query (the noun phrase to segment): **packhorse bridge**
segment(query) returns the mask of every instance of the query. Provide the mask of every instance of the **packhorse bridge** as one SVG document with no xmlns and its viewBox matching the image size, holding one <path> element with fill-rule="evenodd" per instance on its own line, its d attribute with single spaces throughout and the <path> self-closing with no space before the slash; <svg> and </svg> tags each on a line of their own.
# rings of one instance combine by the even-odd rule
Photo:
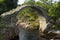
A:
<svg viewBox="0 0 60 40">
<path fill-rule="evenodd" d="M 51 40 L 48 38 L 45 39 L 45 37 L 44 38 L 39 35 L 45 35 L 43 33 L 45 32 L 46 29 L 49 29 L 47 28 L 47 25 L 50 24 L 47 22 L 48 20 L 47 20 L 47 15 L 46 15 L 46 12 L 43 10 L 44 9 L 38 6 L 24 5 L 23 6 L 19 6 L 16 9 L 13 9 L 8 12 L 6 12 L 0 15 L 2 16 L 2 19 L 1 22 L 2 24 L 5 24 L 5 30 L 4 31 L 5 31 L 5 35 L 6 36 L 4 40 L 9 40 L 10 39 L 10 40 Z M 31 31 L 26 30 L 27 29 L 27 27 L 30 27 L 30 26 L 28 26 L 26 27 L 26 25 L 24 23 L 20 23 L 20 25 L 17 25 L 17 21 L 18 21 L 17 15 L 18 16 L 19 12 L 20 12 L 25 9 L 24 8 L 30 7 L 32 8 L 39 11 L 40 13 L 39 14 L 40 15 L 40 20 L 39 20 L 39 29 L 35 31 L 32 32 Z M 15 37 L 17 37 L 17 34 L 19 38 L 18 39 L 14 39 Z M 7 33 L 6 33 L 7 30 Z M 9 29 L 9 28 L 11 28 Z M 7 35 L 7 34 L 9 34 Z M 25 28 L 26 28 L 26 29 Z M 41 33 L 42 33 L 42 34 Z"/>
<path fill-rule="evenodd" d="M 23 6 L 18 6 L 17 8 L 10 11 L 2 14 L 3 17 L 5 17 L 4 20 L 6 25 L 8 25 L 8 26 L 14 26 L 14 25 L 17 25 L 15 23 L 16 20 L 18 19 L 16 18 L 19 12 L 22 11 L 24 8 L 27 8 L 27 7 L 32 7 L 33 9 L 38 10 L 40 12 L 39 14 L 41 19 L 40 21 L 40 26 L 45 26 L 46 27 L 47 21 L 46 18 L 47 18 L 46 12 L 43 10 L 43 8 L 37 6 L 23 5 Z M 9 20 L 6 22 L 6 20 Z M 44 25 L 44 22 L 45 22 L 45 25 Z M 42 32 L 44 29 L 42 29 Z M 44 21 L 44 22 L 41 21 Z M 12 24 L 11 24 L 12 21 Z M 6 19 L 6 18 L 8 18 Z M 41 25 L 41 24 L 43 24 Z M 5 16 L 6 16 L 6 17 Z M 7 23 L 8 23 L 8 24 Z M 41 27 L 40 27 L 41 28 Z"/>
</svg>

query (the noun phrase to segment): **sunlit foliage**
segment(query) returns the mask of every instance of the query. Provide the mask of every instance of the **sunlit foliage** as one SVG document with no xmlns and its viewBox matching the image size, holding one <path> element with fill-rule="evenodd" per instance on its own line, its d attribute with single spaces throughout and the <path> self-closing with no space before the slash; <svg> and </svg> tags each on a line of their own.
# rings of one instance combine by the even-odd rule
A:
<svg viewBox="0 0 60 40">
<path fill-rule="evenodd" d="M 39 12 L 36 10 L 32 8 L 28 7 L 24 9 L 20 12 L 19 11 L 18 17 L 19 21 L 20 19 L 21 21 L 26 23 L 35 27 L 39 26 Z"/>
</svg>

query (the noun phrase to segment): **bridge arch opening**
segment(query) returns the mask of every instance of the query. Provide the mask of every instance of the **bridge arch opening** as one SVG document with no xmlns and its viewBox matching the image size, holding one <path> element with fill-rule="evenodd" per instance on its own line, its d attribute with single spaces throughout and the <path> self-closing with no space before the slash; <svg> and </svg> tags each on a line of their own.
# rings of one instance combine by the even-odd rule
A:
<svg viewBox="0 0 60 40">
<path fill-rule="evenodd" d="M 37 35 L 38 34 L 38 31 L 34 31 L 34 32 L 29 31 L 30 29 L 32 29 L 32 28 L 35 29 L 35 28 L 38 28 L 38 30 L 44 31 L 46 27 L 46 24 L 47 22 L 46 22 L 46 15 L 43 9 L 41 7 L 38 7 L 38 6 L 24 6 L 24 7 L 21 7 L 21 9 L 18 11 L 18 13 L 17 13 L 17 23 L 16 23 L 18 25 L 18 28 L 19 28 L 20 32 L 19 32 L 19 40 L 28 40 L 28 37 L 29 37 L 29 40 L 38 40 L 39 38 L 35 36 L 39 36 Z M 34 27 L 29 24 L 31 23 L 32 25 L 35 25 Z M 37 22 L 35 22 L 38 19 L 38 23 Z M 36 23 L 38 27 L 35 27 L 36 26 Z M 28 24 L 26 22 L 29 21 Z M 26 30 L 26 29 L 29 29 L 29 30 Z M 26 10 L 28 11 L 26 12 Z M 24 11 L 23 13 L 22 11 Z M 35 14 L 34 12 L 36 12 Z M 33 35 L 31 35 L 32 33 Z M 33 37 L 31 38 L 31 36 Z M 37 15 L 37 18 L 36 18 Z M 30 13 L 29 12 L 30 11 Z M 31 12 L 33 12 L 31 13 Z M 25 20 L 26 20 L 26 21 Z M 32 21 L 31 21 L 32 20 Z M 39 25 L 39 26 L 38 25 Z M 34 28 L 35 27 L 35 28 Z M 27 35 L 28 34 L 28 35 Z"/>
<path fill-rule="evenodd" d="M 39 17 L 39 29 L 42 29 L 42 31 L 44 31 L 44 28 L 43 27 L 45 27 L 46 28 L 47 21 L 46 18 L 48 17 L 46 16 L 46 12 L 43 10 L 44 9 L 38 6 L 23 6 L 23 7 L 21 7 L 21 9 L 18 11 L 18 13 L 17 13 L 17 18 L 18 20 L 21 20 L 21 19 L 19 19 L 18 15 L 23 17 L 24 16 L 24 18 L 26 19 L 25 17 L 30 15 L 33 16 L 35 15 Z M 32 13 L 32 15 L 31 15 L 31 13 L 28 13 L 27 11 L 33 12 L 34 11 L 34 12 L 38 12 L 36 14 Z M 22 11 L 24 11 L 27 12 L 27 13 L 24 13 L 24 12 L 22 13 Z M 26 16 L 25 14 L 27 14 Z M 28 10 L 26 11 L 26 10 Z M 21 17 L 20 17 L 21 18 Z M 29 18 L 29 17 L 28 17 Z M 27 20 L 26 21 L 27 21 Z M 29 20 L 28 20 L 29 21 Z M 19 23 L 18 24 L 19 24 Z"/>
</svg>

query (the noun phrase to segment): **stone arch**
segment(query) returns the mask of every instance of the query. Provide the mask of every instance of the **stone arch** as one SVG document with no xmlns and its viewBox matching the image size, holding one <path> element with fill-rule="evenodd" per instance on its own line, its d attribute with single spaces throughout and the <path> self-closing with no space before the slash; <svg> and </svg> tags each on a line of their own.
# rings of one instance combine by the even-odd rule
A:
<svg viewBox="0 0 60 40">
<path fill-rule="evenodd" d="M 28 5 L 24 5 L 23 7 L 22 5 L 17 13 L 18 16 L 18 13 L 22 11 L 24 8 L 31 7 L 34 9 L 38 10 L 40 13 L 39 12 L 40 18 L 42 20 L 38 21 L 41 23 L 40 24 L 39 30 L 44 31 L 46 29 L 47 19 L 46 21 L 47 17 L 46 12 L 45 13 L 44 9 L 38 6 L 34 6 Z"/>
<path fill-rule="evenodd" d="M 39 29 L 40 29 L 43 31 L 46 29 L 47 26 L 46 25 L 48 20 L 47 20 L 47 15 L 46 15 L 46 12 L 44 11 L 44 9 L 38 6 L 34 6 L 35 5 L 31 6 L 31 5 L 23 5 L 23 6 L 18 6 L 16 9 L 14 9 L 8 12 L 4 13 L 2 15 L 4 18 L 3 18 L 4 21 L 2 22 L 5 23 L 5 25 L 7 25 L 7 26 L 12 26 L 12 27 L 15 27 L 16 26 L 16 20 L 17 18 L 16 17 L 20 11 L 21 12 L 24 8 L 31 7 L 39 11 L 40 13 L 39 14 L 42 20 L 39 22 L 41 23 Z M 8 20 L 8 21 L 7 20 Z M 44 20 L 45 20 L 45 21 Z M 6 22 L 7 21 L 7 22 Z M 44 21 L 44 22 L 43 21 Z M 42 24 L 42 25 L 41 25 Z M 44 28 L 43 28 L 44 27 Z"/>
<path fill-rule="evenodd" d="M 31 7 L 39 11 L 40 12 L 42 13 L 40 13 L 41 19 L 45 20 L 45 23 L 43 22 L 40 24 L 46 24 L 44 25 L 40 25 L 39 30 L 42 29 L 43 32 L 46 27 L 47 20 L 46 19 L 46 13 L 43 8 L 42 8 L 38 6 L 32 6 L 28 5 L 24 5 L 22 6 L 18 6 L 17 9 L 12 10 L 3 14 L 2 13 L 3 18 L 4 19 L 2 19 L 4 24 L 8 27 L 13 27 L 17 28 L 16 25 L 16 17 L 20 11 L 21 11 L 25 8 L 27 7 Z M 19 29 L 18 31 L 17 29 L 18 32 L 14 32 L 18 34 L 19 34 Z M 16 29 L 14 30 L 16 31 Z M 33 34 L 35 34 L 34 32 Z M 41 22 L 41 21 L 40 20 L 40 22 Z M 43 26 L 44 26 L 44 27 L 43 28 Z M 37 35 L 36 34 L 36 36 L 37 36 Z"/>
<path fill-rule="evenodd" d="M 8 32 L 11 32 L 12 35 L 10 36 L 9 37 L 13 36 L 16 37 L 16 35 L 18 35 L 19 34 L 19 30 L 14 28 L 16 28 L 16 17 L 18 13 L 25 8 L 27 7 L 32 7 L 38 10 L 41 12 L 40 16 L 41 16 L 41 18 L 43 18 L 43 20 L 45 20 L 45 23 L 44 23 L 45 24 L 44 27 L 41 24 L 40 29 L 42 29 L 42 31 L 44 31 L 44 29 L 49 26 L 46 26 L 48 20 L 47 20 L 47 16 L 46 13 L 43 8 L 39 7 L 39 6 L 29 6 L 29 5 L 24 5 L 20 7 L 17 7 L 17 9 L 15 9 L 8 12 L 4 13 L 1 15 L 3 18 L 2 19 L 2 23 L 5 24 L 6 28 L 4 28 L 8 30 Z M 6 32 L 6 30 L 4 31 L 2 34 L 6 35 L 7 36 L 6 38 L 3 38 L 7 40 L 8 38 L 7 37 L 9 36 L 6 33 L 4 34 L 4 32 Z M 59 38 L 59 36 L 58 36 L 60 34 L 56 35 L 57 37 L 54 37 L 55 35 L 54 36 L 52 36 L 53 38 Z M 48 35 L 46 37 L 44 37 L 44 35 L 43 35 L 43 38 L 50 38 L 50 37 L 47 37 Z M 12 30 L 13 29 L 13 31 L 9 31 L 9 30 Z M 10 26 L 12 29 L 9 28 Z M 11 20 L 11 18 L 13 19 Z M 35 34 L 34 32 L 33 34 Z M 12 21 L 12 24 L 11 21 Z M 42 24 L 43 24 L 43 21 Z M 8 29 L 7 28 L 8 27 Z M 15 31 L 17 31 L 15 32 Z M 10 35 L 9 33 L 8 33 Z M 17 33 L 15 34 L 15 33 Z M 50 25 L 50 24 L 49 24 Z M 9 29 L 9 30 L 8 29 Z M 47 30 L 48 31 L 48 30 Z M 39 32 L 40 33 L 40 32 Z M 46 33 L 47 33 L 47 32 Z M 14 35 L 13 35 L 14 34 Z M 53 35 L 53 34 L 52 35 Z M 7 39 L 6 39 L 7 38 Z M 13 38 L 12 39 L 13 39 Z"/>
<path fill-rule="evenodd" d="M 22 6 L 21 6 L 18 12 L 17 13 L 17 14 L 25 8 L 29 7 L 33 7 L 31 8 L 38 10 L 40 12 L 40 16 L 43 16 L 45 19 L 47 15 L 46 14 L 46 13 L 42 7 L 36 6 L 32 5 L 34 6 L 28 5 L 24 5 Z"/>
<path fill-rule="evenodd" d="M 38 6 L 30 6 L 30 5 L 21 6 L 18 12 L 16 13 L 18 15 L 18 13 L 25 9 L 23 8 L 32 7 L 33 9 L 38 10 L 40 12 L 39 15 L 40 15 L 40 20 L 39 20 L 40 26 L 39 26 L 39 32 L 41 30 L 41 32 L 44 32 L 45 29 L 46 29 L 47 20 L 46 19 L 47 18 L 46 12 L 43 10 L 44 9 Z M 19 40 L 28 40 L 27 38 L 29 36 L 30 37 L 30 36 L 33 36 L 31 39 L 32 40 L 33 37 L 33 40 L 38 40 L 39 38 L 38 36 L 41 36 L 39 35 L 38 31 L 35 31 L 33 33 L 31 31 L 26 30 L 24 28 L 19 28 L 20 32 L 19 32 Z M 27 36 L 27 31 L 29 35 Z M 22 35 L 27 37 L 22 37 Z M 29 32 L 31 32 L 30 35 Z M 33 34 L 35 34 L 33 35 Z M 36 35 L 34 36 L 34 35 Z M 21 25 L 20 25 L 21 26 Z M 30 27 L 30 26 L 29 26 Z M 31 35 L 32 34 L 32 35 Z M 38 34 L 38 35 L 37 34 Z M 35 39 L 36 38 L 36 39 Z"/>
</svg>

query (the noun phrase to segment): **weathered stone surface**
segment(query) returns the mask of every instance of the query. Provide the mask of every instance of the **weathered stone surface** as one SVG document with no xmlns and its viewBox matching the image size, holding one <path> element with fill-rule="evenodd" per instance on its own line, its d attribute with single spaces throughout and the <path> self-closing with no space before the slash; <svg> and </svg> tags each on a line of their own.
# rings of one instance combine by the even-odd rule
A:
<svg viewBox="0 0 60 40">
<path fill-rule="evenodd" d="M 6 27 L 1 30 L 0 31 L 2 32 L 0 32 L 3 36 L 2 37 L 3 39 L 1 40 L 10 40 L 10 38 L 15 38 L 13 37 L 17 35 L 18 34 L 14 31 L 17 29 L 10 27 Z"/>
</svg>

